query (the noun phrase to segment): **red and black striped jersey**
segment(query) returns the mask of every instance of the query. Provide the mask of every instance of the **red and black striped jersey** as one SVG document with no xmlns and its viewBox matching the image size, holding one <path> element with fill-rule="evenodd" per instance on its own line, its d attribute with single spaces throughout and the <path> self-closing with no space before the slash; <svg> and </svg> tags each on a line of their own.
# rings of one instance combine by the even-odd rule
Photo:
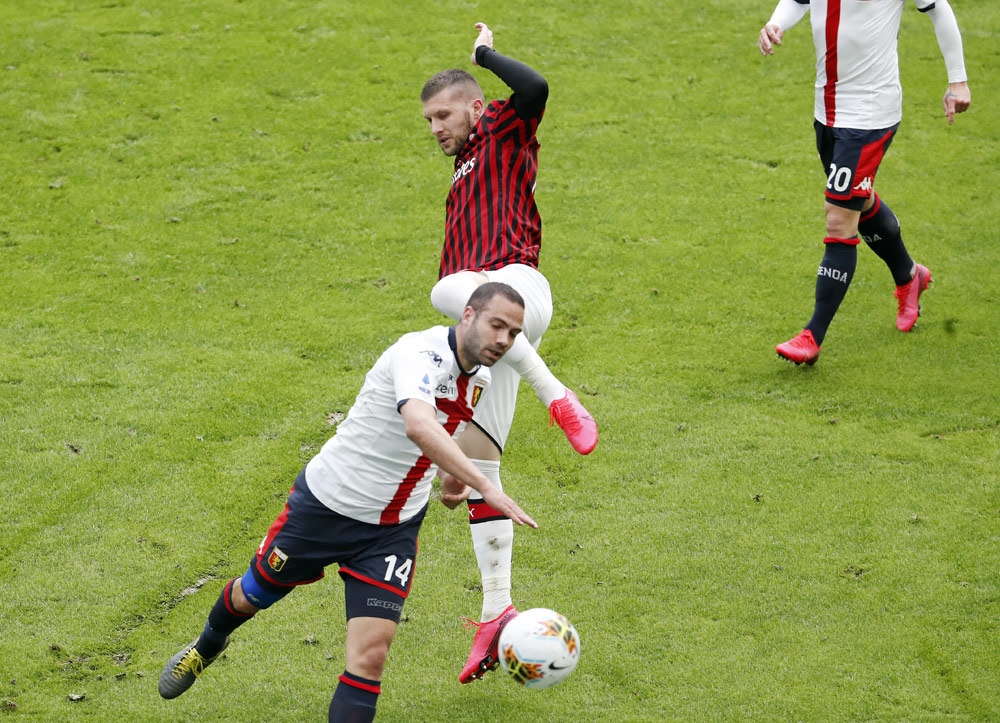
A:
<svg viewBox="0 0 1000 723">
<path fill-rule="evenodd" d="M 535 134 L 542 116 L 525 119 L 517 114 L 511 99 L 490 102 L 462 151 L 456 156 L 452 184 L 446 203 L 446 230 L 439 277 L 465 270 L 493 270 L 512 264 L 526 264 L 537 268 L 541 239 L 541 221 L 534 198 L 537 169 L 538 142 Z"/>
</svg>

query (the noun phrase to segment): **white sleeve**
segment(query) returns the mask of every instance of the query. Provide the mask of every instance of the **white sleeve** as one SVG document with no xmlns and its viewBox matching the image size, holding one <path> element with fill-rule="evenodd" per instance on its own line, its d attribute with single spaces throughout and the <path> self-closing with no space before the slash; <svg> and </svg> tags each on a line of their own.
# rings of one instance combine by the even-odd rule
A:
<svg viewBox="0 0 1000 723">
<path fill-rule="evenodd" d="M 934 25 L 937 38 L 946 66 L 949 83 L 962 82 L 967 80 L 967 76 L 964 61 L 962 40 L 956 17 L 950 5 L 947 0 L 937 0 L 924 11 L 929 15 Z"/>
<path fill-rule="evenodd" d="M 394 388 L 397 407 L 406 399 L 418 399 L 436 407 L 435 388 L 440 382 L 441 368 L 434 360 L 441 358 L 432 350 L 421 350 L 408 339 L 393 346 L 388 352 L 388 368 Z"/>
<path fill-rule="evenodd" d="M 767 25 L 777 25 L 785 32 L 799 22 L 805 15 L 809 8 L 808 0 L 804 2 L 800 0 L 779 0 L 779 1 Z"/>
</svg>

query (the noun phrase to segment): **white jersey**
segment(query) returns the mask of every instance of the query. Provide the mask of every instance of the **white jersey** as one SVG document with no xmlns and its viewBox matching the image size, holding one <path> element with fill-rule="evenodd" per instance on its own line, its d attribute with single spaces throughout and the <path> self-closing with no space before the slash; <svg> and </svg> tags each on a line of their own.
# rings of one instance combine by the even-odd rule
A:
<svg viewBox="0 0 1000 723">
<path fill-rule="evenodd" d="M 395 524 L 411 518 L 426 505 L 437 468 L 406 435 L 404 422 L 399 409 L 404 401 L 415 399 L 435 405 L 439 421 L 453 437 L 461 431 L 490 380 L 489 368 L 479 367 L 468 374 L 462 371 L 457 358 L 454 327 L 437 326 L 427 330 L 406 334 L 384 352 L 369 372 L 353 406 L 335 434 L 306 466 L 305 475 L 310 491 L 325 505 L 339 514 L 370 524 Z"/>
<path fill-rule="evenodd" d="M 828 126 L 864 130 L 888 128 L 900 122 L 902 115 L 902 91 L 899 77 L 897 39 L 905 0 L 795 0 L 801 4 L 809 4 L 814 43 L 817 59 L 815 106 L 815 120 Z M 922 12 L 934 7 L 934 0 L 912 0 Z"/>
</svg>

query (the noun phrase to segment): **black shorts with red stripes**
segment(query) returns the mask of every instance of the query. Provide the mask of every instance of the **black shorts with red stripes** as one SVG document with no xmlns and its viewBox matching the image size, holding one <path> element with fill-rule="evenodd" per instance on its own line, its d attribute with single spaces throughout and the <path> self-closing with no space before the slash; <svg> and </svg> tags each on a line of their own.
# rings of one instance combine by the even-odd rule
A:
<svg viewBox="0 0 1000 723">
<path fill-rule="evenodd" d="M 251 561 L 250 568 L 254 579 L 264 590 L 281 595 L 300 585 L 308 584 L 323 578 L 325 566 L 336 563 L 345 582 L 348 618 L 366 616 L 399 620 L 403 603 L 409 592 L 416 562 L 418 532 L 426 512 L 426 506 L 412 518 L 396 525 L 381 525 L 366 523 L 341 515 L 324 505 L 310 491 L 303 471 L 299 475 L 290 493 L 284 510 L 274 522 Z"/>
<path fill-rule="evenodd" d="M 863 130 L 830 127 L 814 120 L 817 149 L 827 175 L 825 194 L 826 200 L 835 205 L 859 211 L 863 208 L 864 202 L 872 195 L 876 172 L 898 128 L 898 123 L 889 128 L 873 130 Z"/>
</svg>

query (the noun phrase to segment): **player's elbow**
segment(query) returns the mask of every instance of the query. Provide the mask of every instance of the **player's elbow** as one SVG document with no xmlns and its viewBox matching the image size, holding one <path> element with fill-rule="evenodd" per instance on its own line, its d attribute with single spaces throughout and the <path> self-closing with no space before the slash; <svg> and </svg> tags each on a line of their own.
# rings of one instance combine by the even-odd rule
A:
<svg viewBox="0 0 1000 723">
<path fill-rule="evenodd" d="M 532 104 L 544 107 L 547 101 L 549 90 L 547 82 L 544 77 L 539 74 L 535 74 L 535 76 L 528 85 L 523 94 L 529 99 Z"/>
<path fill-rule="evenodd" d="M 426 422 L 422 418 L 407 417 L 405 420 L 405 434 L 413 443 L 422 448 L 424 442 L 426 441 L 428 430 Z"/>
</svg>

